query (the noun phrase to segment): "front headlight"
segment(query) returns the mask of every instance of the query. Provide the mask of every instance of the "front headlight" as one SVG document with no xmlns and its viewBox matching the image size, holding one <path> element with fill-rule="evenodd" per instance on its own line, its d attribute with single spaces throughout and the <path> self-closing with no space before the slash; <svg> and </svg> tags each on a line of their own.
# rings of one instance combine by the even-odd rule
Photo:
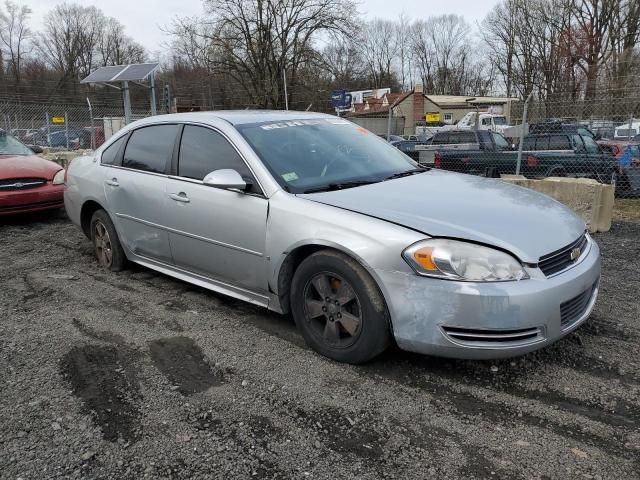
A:
<svg viewBox="0 0 640 480">
<path fill-rule="evenodd" d="M 453 240 L 443 239 L 432 239 L 419 242 L 407 248 L 403 253 L 403 257 L 419 275 L 462 281 L 486 282 L 501 281 L 514 281 L 529 278 L 521 263 L 514 257 L 502 251 L 476 244 Z"/>
<path fill-rule="evenodd" d="M 59 185 L 64 183 L 64 181 L 65 169 L 58 171 L 53 178 L 53 182 L 52 180 L 53 185 Z"/>
</svg>

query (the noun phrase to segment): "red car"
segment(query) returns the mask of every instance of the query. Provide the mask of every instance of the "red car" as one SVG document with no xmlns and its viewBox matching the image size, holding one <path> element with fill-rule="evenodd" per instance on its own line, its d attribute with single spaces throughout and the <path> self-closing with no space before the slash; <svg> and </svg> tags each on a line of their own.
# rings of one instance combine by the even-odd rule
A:
<svg viewBox="0 0 640 480">
<path fill-rule="evenodd" d="M 15 138 L 0 130 L 0 216 L 61 208 L 65 205 L 63 199 L 65 170 L 55 163 L 36 156 L 34 152 Z"/>
</svg>

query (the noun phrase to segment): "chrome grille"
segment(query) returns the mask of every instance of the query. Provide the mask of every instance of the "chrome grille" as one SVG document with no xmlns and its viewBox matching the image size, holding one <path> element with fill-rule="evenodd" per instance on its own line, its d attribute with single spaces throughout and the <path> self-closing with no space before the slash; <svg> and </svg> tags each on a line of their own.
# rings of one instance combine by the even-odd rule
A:
<svg viewBox="0 0 640 480">
<path fill-rule="evenodd" d="M 0 180 L 0 192 L 4 191 L 23 190 L 35 188 L 39 187 L 46 184 L 46 180 L 41 178 L 17 178 L 15 179 L 6 179 Z"/>
<path fill-rule="evenodd" d="M 546 255 L 540 257 L 538 265 L 544 274 L 548 277 L 557 273 L 569 267 L 576 262 L 585 250 L 588 243 L 587 235 L 584 234 L 574 242 L 561 249 Z M 576 258 L 572 258 L 572 253 L 576 248 L 580 250 L 580 255 Z"/>
<path fill-rule="evenodd" d="M 442 329 L 450 338 L 460 343 L 473 344 L 514 344 L 532 343 L 541 339 L 542 337 L 540 328 L 532 327 L 521 329 L 478 329 L 459 327 L 443 326 Z"/>
<path fill-rule="evenodd" d="M 598 282 L 595 282 L 591 287 L 571 299 L 560 304 L 561 322 L 561 327 L 565 328 L 576 322 L 585 312 L 598 286 Z"/>
</svg>

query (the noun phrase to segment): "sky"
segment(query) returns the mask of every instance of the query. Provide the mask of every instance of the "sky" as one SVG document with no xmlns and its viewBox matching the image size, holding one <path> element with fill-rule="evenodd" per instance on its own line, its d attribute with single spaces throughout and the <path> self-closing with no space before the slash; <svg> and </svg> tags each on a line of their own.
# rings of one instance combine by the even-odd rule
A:
<svg viewBox="0 0 640 480">
<path fill-rule="evenodd" d="M 167 36 L 161 31 L 161 27 L 169 25 L 175 16 L 193 16 L 202 13 L 202 2 L 198 0 L 75 0 L 75 2 L 84 5 L 95 5 L 107 15 L 117 18 L 126 28 L 127 34 L 143 45 L 149 53 L 150 59 L 165 50 Z M 473 25 L 484 17 L 499 0 L 360 0 L 359 11 L 369 18 L 397 19 L 400 13 L 404 12 L 410 18 L 425 18 L 438 15 L 452 13 L 464 16 L 467 21 Z M 14 0 L 21 4 L 26 4 L 33 10 L 32 19 L 32 27 L 35 31 L 40 29 L 44 15 L 59 2 L 54 0 Z"/>
</svg>

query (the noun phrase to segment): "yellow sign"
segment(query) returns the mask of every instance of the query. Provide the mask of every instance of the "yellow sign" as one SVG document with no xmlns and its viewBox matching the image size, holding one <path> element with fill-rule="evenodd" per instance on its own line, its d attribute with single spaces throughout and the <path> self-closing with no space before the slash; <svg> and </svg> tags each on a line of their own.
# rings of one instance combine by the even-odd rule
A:
<svg viewBox="0 0 640 480">
<path fill-rule="evenodd" d="M 65 122 L 65 117 L 63 116 L 53 116 L 51 120 L 53 124 L 64 124 Z"/>
<path fill-rule="evenodd" d="M 441 116 L 439 112 L 427 112 L 425 115 L 425 119 L 426 123 L 439 123 L 441 120 Z"/>
</svg>

